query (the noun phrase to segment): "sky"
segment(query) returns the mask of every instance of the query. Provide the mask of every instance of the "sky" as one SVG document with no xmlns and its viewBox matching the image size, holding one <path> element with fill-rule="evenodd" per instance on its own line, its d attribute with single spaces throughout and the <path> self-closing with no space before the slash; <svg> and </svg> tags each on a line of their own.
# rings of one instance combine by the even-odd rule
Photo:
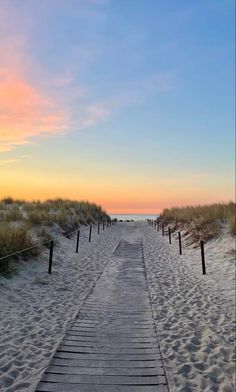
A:
<svg viewBox="0 0 236 392">
<path fill-rule="evenodd" d="M 0 0 L 0 198 L 10 195 L 15 198 L 23 198 L 29 200 L 59 197 L 90 201 L 100 204 L 110 213 L 157 213 L 170 206 L 193 205 L 234 200 L 234 130 L 235 126 L 234 99 L 234 13 L 234 0 L 43 0 Z"/>
</svg>

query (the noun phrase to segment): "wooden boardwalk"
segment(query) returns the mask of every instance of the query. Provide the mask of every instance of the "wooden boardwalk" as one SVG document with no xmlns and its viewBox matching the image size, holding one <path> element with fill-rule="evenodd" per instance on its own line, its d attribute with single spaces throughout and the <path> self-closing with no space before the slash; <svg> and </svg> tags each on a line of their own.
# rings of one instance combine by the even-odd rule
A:
<svg viewBox="0 0 236 392">
<path fill-rule="evenodd" d="M 93 291 L 87 299 L 72 327 L 68 331 L 41 380 L 36 390 L 38 392 L 159 392 L 168 392 L 168 387 L 158 343 L 146 280 L 142 244 L 140 238 L 135 241 L 129 242 L 122 240 L 114 253 L 111 261 L 107 266 Z"/>
</svg>

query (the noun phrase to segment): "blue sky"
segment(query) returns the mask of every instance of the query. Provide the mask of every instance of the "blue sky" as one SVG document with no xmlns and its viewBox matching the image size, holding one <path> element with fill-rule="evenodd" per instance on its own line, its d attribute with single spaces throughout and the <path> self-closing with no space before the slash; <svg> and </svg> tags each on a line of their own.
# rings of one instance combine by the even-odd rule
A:
<svg viewBox="0 0 236 392">
<path fill-rule="evenodd" d="M 38 2 L 31 0 L 3 0 L 0 5 L 0 42 L 3 46 L 3 60 L 0 59 L 0 82 L 9 94 L 9 102 L 5 109 L 9 119 L 0 115 L 0 143 L 2 139 L 0 174 L 3 178 L 2 194 L 10 191 L 17 196 L 33 197 L 60 196 L 92 199 L 101 203 L 110 211 L 158 211 L 168 205 L 228 200 L 233 198 L 234 178 L 234 0 L 213 1 L 105 0 L 46 0 Z M 37 176 L 43 180 L 30 193 L 24 194 L 25 185 Z M 22 181 L 15 188 L 6 183 L 5 177 L 14 179 L 15 172 L 22 174 Z M 49 184 L 56 179 L 65 183 L 66 191 Z M 9 88 L 11 81 L 17 86 L 17 95 Z M 21 107 L 15 97 L 23 95 Z M 27 111 L 33 112 L 29 119 L 25 118 Z M 109 185 L 110 192 L 103 191 Z"/>
</svg>

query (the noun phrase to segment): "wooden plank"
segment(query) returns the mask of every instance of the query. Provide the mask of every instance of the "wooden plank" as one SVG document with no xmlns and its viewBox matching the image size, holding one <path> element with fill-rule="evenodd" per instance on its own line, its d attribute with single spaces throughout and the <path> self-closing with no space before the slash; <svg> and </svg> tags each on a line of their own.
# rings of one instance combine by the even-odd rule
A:
<svg viewBox="0 0 236 392">
<path fill-rule="evenodd" d="M 126 332 L 120 333 L 116 332 L 112 333 L 111 331 L 106 333 L 101 331 L 91 332 L 85 332 L 73 331 L 71 330 L 67 333 L 71 333 L 74 335 L 88 337 L 94 337 L 98 338 L 99 337 L 103 338 L 108 336 L 116 338 L 118 337 L 123 338 L 156 338 L 156 334 L 154 333 L 151 334 L 149 333 L 144 332 L 140 333 L 124 333 Z"/>
<path fill-rule="evenodd" d="M 65 374 L 93 375 L 116 376 L 144 376 L 151 376 L 164 375 L 164 371 L 163 367 L 157 367 L 147 368 L 143 367 L 127 368 L 123 367 L 119 368 L 101 368 L 98 363 L 97 367 L 86 367 L 70 366 L 50 365 L 46 373 Z"/>
<path fill-rule="evenodd" d="M 130 337 L 123 338 L 118 336 L 116 337 L 112 336 L 112 341 L 114 344 L 133 343 L 140 343 L 147 344 L 145 343 L 153 344 L 157 344 L 157 342 L 155 338 L 147 338 L 139 337 L 134 338 Z M 87 337 L 73 334 L 72 332 L 68 331 L 69 332 L 65 335 L 65 339 L 76 340 L 83 342 L 101 342 L 107 343 L 108 341 L 111 342 L 111 337 L 105 337 L 107 336 L 99 337 L 93 336 Z"/>
<path fill-rule="evenodd" d="M 68 345 L 63 341 L 58 350 L 58 351 L 62 351 L 80 353 L 89 354 L 93 353 L 94 354 L 125 355 L 129 355 L 150 354 L 150 355 L 159 354 L 159 349 L 155 348 L 140 349 L 136 348 L 117 348 L 109 347 L 105 348 L 101 347 L 92 347 L 94 348 L 72 345 Z"/>
<path fill-rule="evenodd" d="M 114 348 L 134 348 L 139 349 L 158 348 L 158 346 L 157 342 L 150 342 L 146 343 L 140 342 L 115 342 L 112 340 L 98 340 L 90 342 L 79 339 L 76 337 L 66 336 L 63 341 L 63 344 L 67 345 L 83 347 L 88 347 L 92 348 L 93 347 Z"/>
<path fill-rule="evenodd" d="M 113 329 L 103 328 L 102 326 L 99 328 L 93 328 L 91 327 L 87 328 L 83 327 L 79 328 L 80 327 L 74 327 L 69 330 L 72 332 L 80 332 L 95 333 L 99 334 L 100 333 L 104 335 L 105 334 L 115 335 L 116 334 L 133 334 L 137 333 L 144 334 L 151 334 L 155 335 L 155 331 L 154 327 L 152 328 L 143 328 L 133 327 L 125 326 L 127 327 L 121 326 L 120 328 L 116 327 L 112 328 Z"/>
<path fill-rule="evenodd" d="M 108 345 L 105 347 L 101 345 L 85 346 L 79 344 L 81 343 L 74 341 L 70 342 L 72 341 L 63 340 L 63 344 L 60 346 L 59 350 L 84 353 L 107 354 L 130 354 L 128 355 L 137 354 L 159 354 L 160 352 L 158 348 L 158 347 L 138 348 L 129 347 L 125 346 L 124 347 L 116 346 L 108 346 Z"/>
<path fill-rule="evenodd" d="M 131 314 L 119 313 L 113 314 L 115 313 L 110 314 L 110 315 L 105 312 L 101 315 L 101 311 L 98 312 L 94 311 L 92 309 L 88 312 L 86 312 L 85 321 L 88 317 L 88 320 L 92 321 L 94 319 L 90 316 L 97 316 L 99 313 L 102 318 L 104 315 L 110 317 L 112 316 L 112 318 L 114 321 L 123 320 L 135 320 L 139 322 L 149 322 L 153 323 L 153 320 L 150 314 L 150 311 L 145 313 L 139 314 L 141 315 L 135 314 Z M 81 314 L 81 316 L 81 322 L 83 319 Z M 89 318 L 88 316 L 89 314 Z"/>
<path fill-rule="evenodd" d="M 79 384 L 112 385 L 152 385 L 165 384 L 165 376 L 114 376 L 92 375 L 84 375 L 64 374 L 60 374 L 46 373 L 44 377 L 44 382 L 52 382 L 74 384 Z"/>
<path fill-rule="evenodd" d="M 149 330 L 155 331 L 155 327 L 154 323 L 149 323 L 147 324 L 134 322 L 130 321 L 126 322 L 117 322 L 105 321 L 105 322 L 90 324 L 82 323 L 74 325 L 73 324 L 72 330 L 76 329 L 81 330 L 104 330 L 109 332 L 110 331 L 122 331 L 122 329 L 126 330 L 127 331 L 133 331 L 136 329 L 140 330 L 144 330 L 151 331 Z M 108 325 L 109 322 L 109 327 Z"/>
<path fill-rule="evenodd" d="M 137 361 L 152 360 L 161 359 L 161 356 L 158 354 L 140 354 L 136 355 L 134 354 L 130 355 L 126 354 L 96 354 L 80 353 L 64 351 L 57 351 L 55 354 L 55 358 L 60 358 L 79 359 L 84 360 L 88 359 L 95 360 L 93 359 L 107 360 L 105 361 L 116 360 Z"/>
<path fill-rule="evenodd" d="M 115 385 L 97 385 L 85 384 L 81 385 L 60 383 L 55 383 L 41 382 L 37 388 L 36 392 L 168 392 L 167 386 L 163 385 L 157 385 L 153 386 L 149 385 L 140 386 L 136 385 L 135 386 Z"/>
<path fill-rule="evenodd" d="M 149 360 L 141 361 L 143 360 L 138 361 L 138 360 L 134 361 L 124 360 L 103 360 L 99 359 L 89 360 L 84 359 L 80 360 L 76 359 L 62 358 L 53 357 L 51 361 L 51 365 L 69 366 L 74 367 L 80 367 L 95 368 L 99 367 L 100 369 L 109 368 L 151 368 L 155 368 L 163 367 L 163 364 L 161 360 Z"/>
<path fill-rule="evenodd" d="M 136 319 L 134 320 L 130 319 L 132 318 L 126 319 L 122 319 L 110 320 L 108 315 L 106 319 L 105 315 L 104 317 L 101 321 L 99 320 L 94 320 L 94 322 L 91 321 L 93 320 L 81 320 L 72 326 L 79 327 L 83 326 L 82 327 L 86 326 L 91 327 L 98 327 L 102 325 L 109 320 L 109 324 L 112 326 L 129 325 L 136 326 L 134 325 L 145 327 L 153 326 L 154 325 L 153 320 L 151 321 L 141 321 Z"/>
</svg>

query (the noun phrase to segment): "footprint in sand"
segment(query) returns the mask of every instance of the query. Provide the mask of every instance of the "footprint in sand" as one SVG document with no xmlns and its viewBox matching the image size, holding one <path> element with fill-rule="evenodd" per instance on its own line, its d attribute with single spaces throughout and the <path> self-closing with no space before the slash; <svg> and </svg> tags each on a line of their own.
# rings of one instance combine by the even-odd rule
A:
<svg viewBox="0 0 236 392">
<path fill-rule="evenodd" d="M 178 374 L 184 374 L 182 375 L 186 376 L 190 373 L 192 369 L 191 365 L 187 364 L 183 364 L 185 365 L 180 366 L 178 370 Z"/>
</svg>

